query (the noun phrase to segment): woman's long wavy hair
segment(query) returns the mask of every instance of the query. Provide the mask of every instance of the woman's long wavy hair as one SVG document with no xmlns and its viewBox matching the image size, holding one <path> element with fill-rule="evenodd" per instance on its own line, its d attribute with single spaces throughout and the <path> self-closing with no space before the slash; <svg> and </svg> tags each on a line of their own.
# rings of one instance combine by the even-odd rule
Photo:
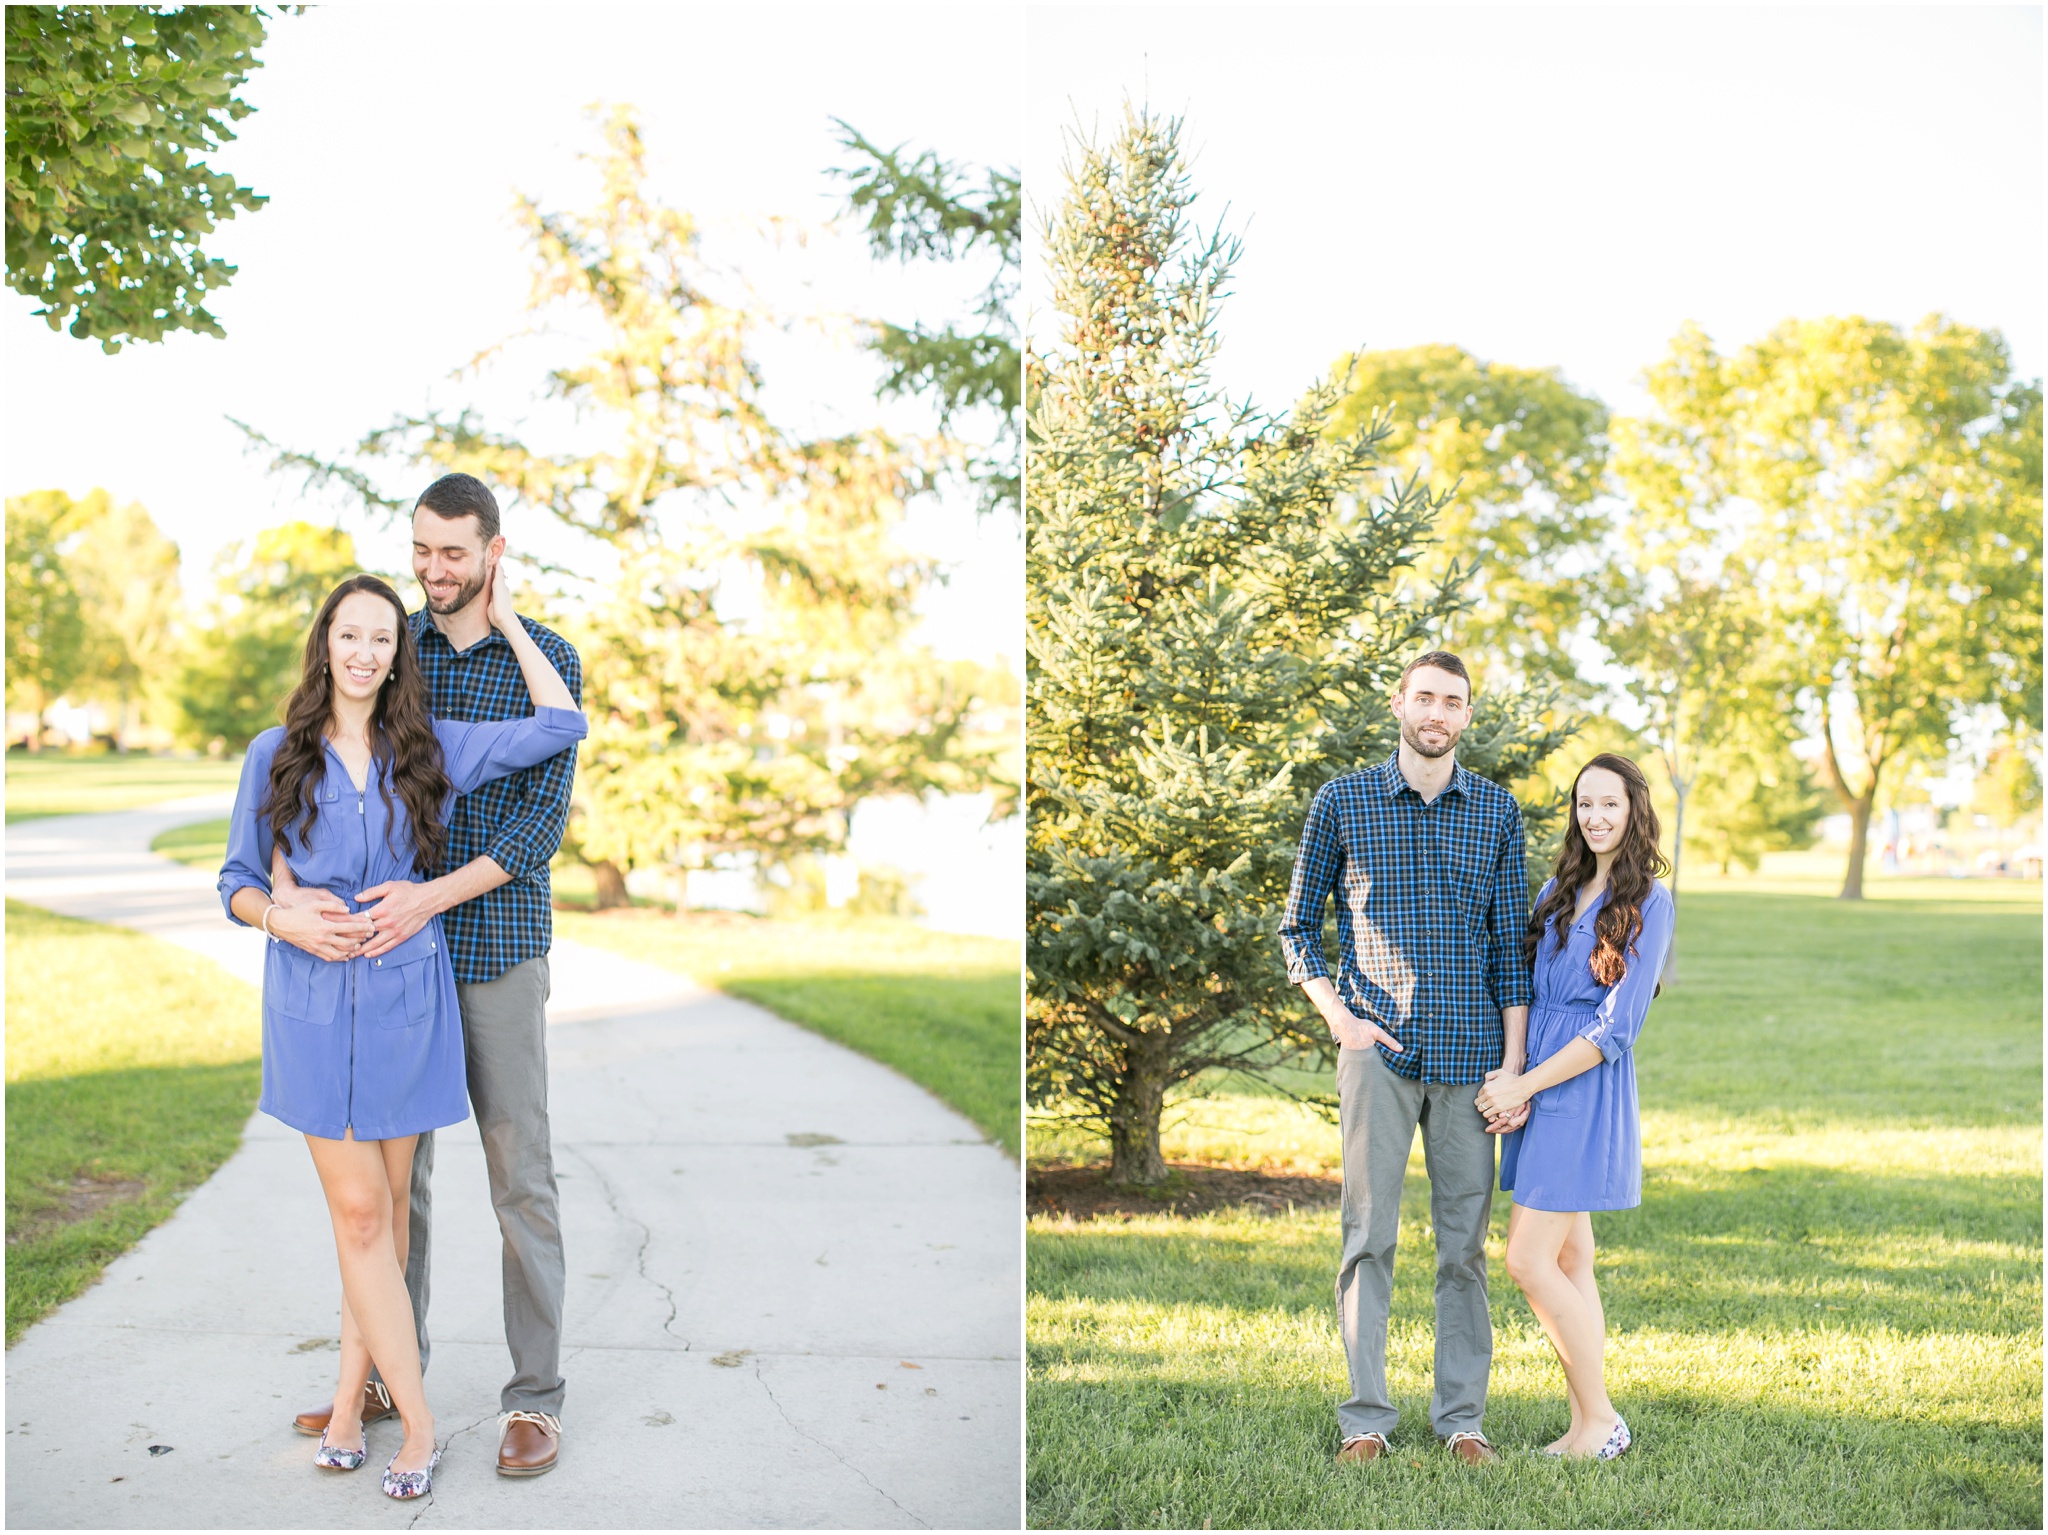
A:
<svg viewBox="0 0 2048 1535">
<path fill-rule="evenodd" d="M 1614 986 L 1627 972 L 1628 957 L 1642 928 L 1642 909 L 1655 881 L 1670 870 L 1658 847 L 1660 824 L 1651 802 L 1648 779 L 1630 758 L 1603 752 L 1586 763 L 1575 776 L 1564 835 L 1550 890 L 1532 913 L 1524 937 L 1524 963 L 1532 966 L 1546 927 L 1553 927 L 1559 946 L 1565 945 L 1581 891 L 1596 873 L 1596 856 L 1585 840 L 1576 815 L 1577 787 L 1587 771 L 1603 768 L 1624 780 L 1629 820 L 1608 872 L 1607 898 L 1594 923 L 1596 942 L 1590 965 L 1594 976 L 1603 986 Z"/>
<path fill-rule="evenodd" d="M 362 591 L 390 603 L 397 627 L 392 669 L 375 702 L 371 730 L 372 757 L 385 768 L 378 785 L 387 811 L 387 840 L 394 782 L 407 810 L 418 871 L 429 878 L 438 866 L 447 841 L 442 809 L 451 787 L 429 709 L 426 691 L 402 600 L 389 584 L 374 575 L 361 574 L 344 581 L 325 599 L 307 638 L 300 681 L 284 706 L 284 737 L 273 758 L 269 786 L 259 813 L 269 818 L 275 836 L 289 854 L 305 836 L 317 814 L 317 789 L 324 775 L 326 730 L 332 717 L 333 686 L 329 654 L 329 633 L 336 608 L 346 597 Z"/>
</svg>

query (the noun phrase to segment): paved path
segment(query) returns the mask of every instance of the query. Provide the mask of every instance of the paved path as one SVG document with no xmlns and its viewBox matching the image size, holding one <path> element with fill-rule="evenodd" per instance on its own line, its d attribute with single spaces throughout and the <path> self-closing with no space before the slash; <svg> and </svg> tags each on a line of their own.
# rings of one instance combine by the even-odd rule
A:
<svg viewBox="0 0 2048 1535">
<path fill-rule="evenodd" d="M 9 1527 L 309 1528 L 1018 1527 L 1021 1507 L 1021 1207 L 1019 1170 L 968 1122 L 898 1075 L 756 1008 L 658 969 L 578 945 L 557 943 L 550 1019 L 551 1109 L 569 1263 L 563 1461 L 552 1475 L 520 1481 L 494 1475 L 496 1394 L 510 1367 L 500 1323 L 498 1244 L 478 1142 L 467 1124 L 440 1132 L 429 1390 L 447 1452 L 430 1505 L 399 1505 L 378 1494 L 374 1472 L 318 1474 L 289 1414 L 332 1393 L 339 1294 L 330 1233 L 302 1137 L 258 1113 L 230 1161 L 86 1293 L 31 1330 L 7 1355 L 6 1514 Z M 253 987 L 260 984 L 262 938 L 224 922 L 210 876 L 145 852 L 159 830 L 226 811 L 227 800 L 208 796 L 144 811 L 20 822 L 6 832 L 7 895 L 66 913 L 138 928 L 204 953 Z M 398 1447 L 394 1422 L 369 1431 L 375 1466 Z"/>
</svg>

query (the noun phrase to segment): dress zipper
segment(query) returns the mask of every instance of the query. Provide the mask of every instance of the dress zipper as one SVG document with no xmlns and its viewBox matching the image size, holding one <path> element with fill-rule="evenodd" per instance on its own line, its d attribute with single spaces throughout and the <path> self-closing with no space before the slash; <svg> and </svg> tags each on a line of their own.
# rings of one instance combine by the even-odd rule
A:
<svg viewBox="0 0 2048 1535">
<path fill-rule="evenodd" d="M 348 966 L 348 981 L 350 1024 L 350 1042 L 349 1099 L 346 1120 L 348 1129 L 353 1129 L 353 1097 L 355 1050 L 357 1033 L 358 1007 L 357 986 L 359 966 L 351 960 Z M 367 829 L 365 803 L 366 791 L 358 791 L 358 814 L 363 819 L 366 858 L 365 871 L 367 875 Z"/>
</svg>

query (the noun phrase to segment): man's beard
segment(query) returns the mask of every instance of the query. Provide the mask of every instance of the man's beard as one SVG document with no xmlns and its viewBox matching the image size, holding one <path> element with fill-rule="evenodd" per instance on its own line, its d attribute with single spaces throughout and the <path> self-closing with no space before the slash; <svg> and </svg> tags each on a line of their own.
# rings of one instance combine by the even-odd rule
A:
<svg viewBox="0 0 2048 1535">
<path fill-rule="evenodd" d="M 454 597 L 445 600 L 436 598 L 432 590 L 421 584 L 430 613 L 445 616 L 466 608 L 483 590 L 487 576 L 479 575 L 472 580 L 460 584 Z"/>
<path fill-rule="evenodd" d="M 1424 743 L 1416 729 L 1404 721 L 1401 727 L 1401 737 L 1404 743 L 1425 759 L 1434 760 L 1454 751 L 1459 733 L 1446 730 L 1442 743 L 1433 747 Z"/>
</svg>

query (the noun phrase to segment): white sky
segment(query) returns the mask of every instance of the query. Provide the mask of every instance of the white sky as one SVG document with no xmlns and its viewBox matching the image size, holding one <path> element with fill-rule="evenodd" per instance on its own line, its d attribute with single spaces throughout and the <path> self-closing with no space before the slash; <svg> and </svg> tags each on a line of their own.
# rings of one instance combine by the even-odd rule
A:
<svg viewBox="0 0 2048 1535">
<path fill-rule="evenodd" d="M 1732 349 L 1788 317 L 1857 312 L 1910 325 L 1931 310 L 2004 332 L 2023 376 L 2043 370 L 2041 9 L 2037 6 L 1625 7 L 1331 7 L 1037 6 L 1028 8 L 1025 176 L 1036 211 L 1056 205 L 1065 126 L 1115 132 L 1127 99 L 1185 119 L 1204 227 L 1219 216 L 1247 242 L 1222 325 L 1221 381 L 1272 409 L 1287 405 L 1343 351 L 1451 342 L 1493 361 L 1550 367 L 1624 411 L 1645 406 L 1636 378 L 1688 318 Z M 1031 273 L 1026 292 L 1043 309 L 1044 289 Z"/>
<path fill-rule="evenodd" d="M 600 142 L 586 105 L 625 101 L 640 107 L 657 191 L 706 225 L 706 255 L 741 269 L 786 310 L 945 319 L 978 284 L 957 272 L 875 265 L 858 233 L 817 234 L 840 198 L 824 168 L 843 159 L 829 119 L 841 116 L 884 146 L 907 140 L 968 165 L 1017 166 L 1022 138 L 1015 7 L 339 6 L 276 18 L 243 97 L 257 108 L 216 163 L 272 200 L 222 227 L 206 246 L 241 269 L 213 307 L 229 332 L 225 342 L 188 335 L 110 356 L 49 330 L 11 290 L 0 304 L 0 343 L 6 358 L 5 491 L 53 486 L 141 501 L 183 549 L 189 586 L 204 590 L 213 553 L 226 542 L 299 515 L 330 521 L 340 504 L 306 505 L 295 484 L 268 477 L 225 418 L 235 416 L 294 446 L 336 451 L 397 413 L 484 399 L 502 423 L 526 411 L 541 370 L 528 354 L 481 386 L 450 382 L 450 371 L 522 326 L 529 268 L 508 213 L 516 189 L 572 209 L 590 202 L 596 179 L 576 158 Z M 1021 550 L 1013 520 L 957 503 L 919 513 L 916 537 L 957 566 L 954 584 L 931 601 L 928 636 L 947 653 L 1021 659 Z M 872 360 L 848 341 L 805 333 L 764 344 L 772 406 L 800 428 L 845 429 L 885 419 L 914 430 L 930 421 L 925 407 L 877 407 Z M 407 571 L 404 535 L 347 521 L 368 565 Z M 812 228 L 807 247 L 771 250 L 756 231 L 772 215 Z M 508 507 L 510 541 L 550 548 L 560 537 Z M 417 473 L 393 469 L 386 487 L 417 490 Z"/>
</svg>

